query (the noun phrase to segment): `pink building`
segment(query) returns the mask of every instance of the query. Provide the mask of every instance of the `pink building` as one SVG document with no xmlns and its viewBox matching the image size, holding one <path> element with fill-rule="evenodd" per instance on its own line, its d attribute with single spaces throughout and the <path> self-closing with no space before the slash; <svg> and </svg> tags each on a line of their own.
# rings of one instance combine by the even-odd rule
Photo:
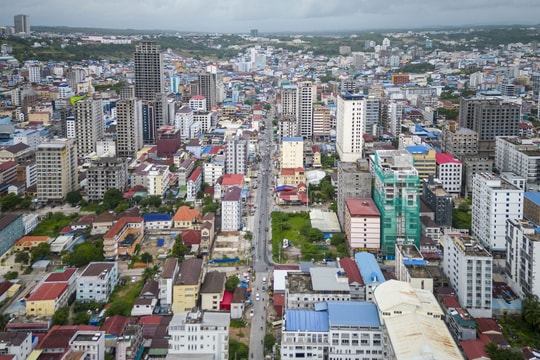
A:
<svg viewBox="0 0 540 360">
<path fill-rule="evenodd" d="M 345 212 L 345 234 L 352 252 L 365 251 L 376 252 L 380 249 L 381 225 L 380 214 L 374 202 L 371 198 L 349 198 L 345 200 L 346 207 Z"/>
</svg>

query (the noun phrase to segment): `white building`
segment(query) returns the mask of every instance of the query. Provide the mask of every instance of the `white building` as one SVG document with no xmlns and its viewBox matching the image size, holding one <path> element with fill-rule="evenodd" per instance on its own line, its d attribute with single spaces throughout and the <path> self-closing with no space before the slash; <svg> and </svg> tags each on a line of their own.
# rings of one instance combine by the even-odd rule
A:
<svg viewBox="0 0 540 360">
<path fill-rule="evenodd" d="M 105 360 L 105 331 L 88 331 L 78 330 L 73 336 L 70 340 L 69 344 L 73 352 L 80 352 L 83 354 L 82 357 L 84 359 L 101 360 Z"/>
<path fill-rule="evenodd" d="M 11 360 L 25 360 L 29 358 L 29 356 L 33 349 L 32 338 L 32 332 L 25 332 L 21 331 L 13 332 L 9 332 L 0 332 L 0 350 L 3 355 L 11 355 L 15 356 Z M 9 358 L 8 356 L 5 357 Z"/>
<path fill-rule="evenodd" d="M 76 297 L 77 301 L 107 302 L 119 279 L 118 264 L 117 262 L 93 262 L 88 264 L 79 278 L 76 287 Z"/>
<path fill-rule="evenodd" d="M 304 145 L 302 137 L 291 137 L 289 138 L 283 138 L 281 145 L 281 168 L 304 168 L 304 162 L 303 158 L 304 154 Z"/>
<path fill-rule="evenodd" d="M 208 111 L 204 111 L 198 110 L 200 111 L 195 111 L 193 114 L 193 119 L 195 124 L 200 124 L 200 131 L 203 133 L 209 131 L 212 125 L 212 119 L 213 113 Z"/>
<path fill-rule="evenodd" d="M 205 96 L 201 95 L 193 95 L 189 101 L 189 108 L 190 108 L 195 111 L 200 110 L 206 111 L 207 107 L 207 101 Z"/>
<path fill-rule="evenodd" d="M 444 248 L 443 271 L 448 278 L 451 286 L 455 289 L 458 299 L 462 307 L 466 308 L 473 317 L 492 317 L 492 256 L 475 238 L 468 235 L 460 234 L 444 234 L 443 239 Z"/>
<path fill-rule="evenodd" d="M 225 155 L 216 155 L 209 161 L 204 163 L 204 171 L 203 181 L 210 185 L 214 185 L 219 178 L 224 174 L 225 164 Z"/>
<path fill-rule="evenodd" d="M 282 328 L 281 359 L 315 359 L 322 358 L 346 360 L 367 359 L 373 360 L 386 359 L 383 352 L 384 345 L 383 336 L 383 327 L 376 307 L 373 303 L 363 302 L 336 302 L 331 301 L 317 303 L 314 310 L 286 310 L 286 319 Z"/>
<path fill-rule="evenodd" d="M 463 166 L 462 162 L 457 159 L 455 159 L 452 155 L 443 153 L 436 153 L 437 179 L 439 179 L 442 183 L 443 188 L 449 193 L 453 195 L 459 195 L 462 189 L 462 184 Z"/>
<path fill-rule="evenodd" d="M 173 298 L 173 286 L 179 271 L 178 258 L 167 258 L 164 263 L 159 281 L 159 294 L 160 306 L 166 310 L 170 310 L 172 304 Z"/>
<path fill-rule="evenodd" d="M 194 122 L 193 114 L 193 110 L 187 106 L 183 106 L 176 110 L 174 124 L 175 128 L 180 129 L 181 134 L 181 138 L 184 140 L 191 139 L 190 129 Z"/>
<path fill-rule="evenodd" d="M 540 173 L 540 151 L 536 143 L 531 139 L 523 139 L 512 137 L 496 137 L 495 144 L 495 166 L 500 173 L 505 172 L 512 172 L 526 179 L 528 191 L 536 191 L 539 189 Z"/>
<path fill-rule="evenodd" d="M 364 145 L 364 133 L 373 134 L 378 122 L 378 100 L 372 97 L 368 97 L 360 94 L 351 94 L 347 92 L 341 92 L 338 97 L 337 103 L 336 124 L 336 149 L 340 157 L 341 161 L 352 162 L 363 157 Z"/>
<path fill-rule="evenodd" d="M 506 220 L 514 218 L 521 219 L 523 214 L 523 191 L 494 174 L 482 173 L 474 174 L 472 190 L 472 234 L 478 238 L 486 248 L 497 251 L 506 251 L 506 242 L 505 238 L 506 226 Z"/>
<path fill-rule="evenodd" d="M 380 317 L 384 326 L 384 359 L 449 359 L 462 360 L 463 356 L 453 339 L 443 320 L 444 313 L 433 294 L 429 290 L 415 289 L 410 283 L 394 280 L 390 280 L 376 287 L 374 294 L 374 301 L 378 308 Z"/>
<path fill-rule="evenodd" d="M 241 230 L 243 226 L 242 221 L 242 188 L 234 186 L 227 189 L 226 193 L 224 195 L 221 208 L 222 220 L 221 231 L 237 231 Z"/>
<path fill-rule="evenodd" d="M 23 143 L 27 145 L 35 152 L 40 143 L 41 144 L 39 131 L 34 129 L 29 129 L 27 130 L 16 130 L 13 134 L 13 144 Z"/>
<path fill-rule="evenodd" d="M 105 125 L 103 119 L 103 106 L 101 100 L 95 100 L 91 97 L 90 97 L 77 101 L 74 105 L 75 129 L 75 134 L 78 158 L 82 158 L 96 151 L 96 143 L 103 138 Z"/>
<path fill-rule="evenodd" d="M 535 275 L 540 273 L 540 234 L 537 227 L 527 220 L 507 219 L 507 235 L 506 270 L 509 275 L 508 282 L 514 292 L 522 298 L 527 292 L 540 297 L 540 278 Z"/>
<path fill-rule="evenodd" d="M 169 349 L 168 354 L 180 354 L 187 358 L 190 356 L 207 356 L 212 359 L 217 360 L 225 360 L 229 359 L 228 349 L 229 345 L 229 330 L 230 318 L 228 313 L 224 312 L 202 312 L 197 310 L 192 312 L 175 313 L 168 326 L 169 344 Z"/>
<path fill-rule="evenodd" d="M 297 113 L 297 124 L 298 136 L 306 138 L 311 138 L 313 133 L 313 104 L 317 98 L 317 92 L 316 85 L 310 81 L 304 81 L 297 84 L 298 95 L 297 96 L 298 101 L 297 104 L 298 108 Z"/>
<path fill-rule="evenodd" d="M 237 134 L 228 137 L 226 141 L 225 166 L 225 174 L 238 174 L 247 175 L 247 168 L 249 147 L 248 141 Z"/>
</svg>

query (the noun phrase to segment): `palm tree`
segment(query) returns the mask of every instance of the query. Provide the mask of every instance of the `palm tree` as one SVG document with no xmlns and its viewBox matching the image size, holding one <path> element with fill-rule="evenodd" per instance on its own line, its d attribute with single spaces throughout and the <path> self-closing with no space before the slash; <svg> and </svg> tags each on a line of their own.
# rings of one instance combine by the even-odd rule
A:
<svg viewBox="0 0 540 360">
<path fill-rule="evenodd" d="M 153 278 L 160 273 L 160 270 L 159 265 L 156 264 L 152 266 L 147 266 L 144 270 L 142 276 L 143 282 L 147 282 L 149 280 L 155 279 Z"/>
</svg>

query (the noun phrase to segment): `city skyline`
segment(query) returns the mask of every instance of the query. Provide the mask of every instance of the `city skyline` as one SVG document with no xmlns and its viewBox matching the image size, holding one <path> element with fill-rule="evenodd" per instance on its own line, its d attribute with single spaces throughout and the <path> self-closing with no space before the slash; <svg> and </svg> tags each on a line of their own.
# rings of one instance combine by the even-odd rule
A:
<svg viewBox="0 0 540 360">
<path fill-rule="evenodd" d="M 533 0 L 523 0 L 518 2 L 478 0 L 448 2 L 440 0 L 427 2 L 416 0 L 405 2 L 390 0 L 375 3 L 371 2 L 351 0 L 335 2 L 316 0 L 305 0 L 290 2 L 279 0 L 268 2 L 257 0 L 249 2 L 240 0 L 227 1 L 217 0 L 210 6 L 204 3 L 180 0 L 165 3 L 158 1 L 134 1 L 119 0 L 112 3 L 104 0 L 96 0 L 80 3 L 75 6 L 66 6 L 65 1 L 51 0 L 46 2 L 34 0 L 23 0 L 3 4 L 0 19 L 0 26 L 13 26 L 13 16 L 19 14 L 30 15 L 31 26 L 59 26 L 149 30 L 167 30 L 203 32 L 246 33 L 253 27 L 262 32 L 294 32 L 325 31 L 414 28 L 446 26 L 509 25 L 513 24 L 534 25 L 539 23 L 537 16 L 540 11 L 540 2 Z"/>
</svg>

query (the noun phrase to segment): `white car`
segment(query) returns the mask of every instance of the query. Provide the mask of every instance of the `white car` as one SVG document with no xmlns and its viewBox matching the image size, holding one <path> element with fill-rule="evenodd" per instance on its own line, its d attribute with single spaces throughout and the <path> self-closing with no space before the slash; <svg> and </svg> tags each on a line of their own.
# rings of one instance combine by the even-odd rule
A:
<svg viewBox="0 0 540 360">
<path fill-rule="evenodd" d="M 260 300 L 260 296 L 258 292 L 255 297 L 256 301 L 259 301 Z"/>
<path fill-rule="evenodd" d="M 254 311 L 255 310 L 251 309 L 249 314 L 251 318 L 252 317 L 254 316 Z"/>
</svg>

